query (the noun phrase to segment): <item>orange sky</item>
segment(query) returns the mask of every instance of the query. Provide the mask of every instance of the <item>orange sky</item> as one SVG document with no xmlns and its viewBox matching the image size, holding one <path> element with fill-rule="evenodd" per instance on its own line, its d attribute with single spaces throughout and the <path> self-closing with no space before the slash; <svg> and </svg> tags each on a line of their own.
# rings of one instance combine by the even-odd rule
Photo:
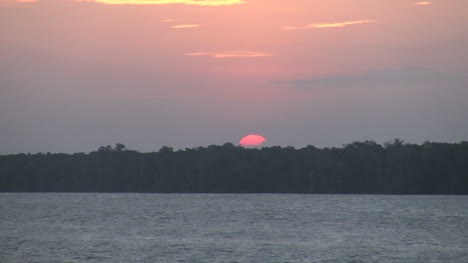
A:
<svg viewBox="0 0 468 263">
<path fill-rule="evenodd" d="M 399 137 L 412 141 L 468 139 L 468 124 L 462 125 L 467 107 L 460 97 L 467 95 L 466 85 L 468 33 L 467 1 L 451 0 L 425 2 L 411 1 L 359 0 L 354 1 L 274 0 L 147 0 L 0 0 L 0 63 L 1 75 L 0 122 L 9 123 L 9 130 L 0 130 L 5 136 L 0 138 L 11 151 L 22 151 L 21 142 L 32 127 L 41 127 L 38 138 L 30 138 L 37 149 L 86 150 L 103 140 L 118 140 L 148 151 L 147 140 L 155 145 L 194 146 L 228 141 L 235 142 L 245 134 L 256 133 L 266 136 L 269 143 L 299 146 L 305 144 L 338 145 L 360 139 L 384 140 Z M 44 143 L 57 134 L 67 134 L 71 117 L 78 121 L 74 125 L 83 135 L 85 141 L 75 144 L 66 136 L 55 146 Z M 100 130 L 93 130 L 92 123 L 100 123 Z M 119 115 L 130 119 L 122 122 Z"/>
</svg>

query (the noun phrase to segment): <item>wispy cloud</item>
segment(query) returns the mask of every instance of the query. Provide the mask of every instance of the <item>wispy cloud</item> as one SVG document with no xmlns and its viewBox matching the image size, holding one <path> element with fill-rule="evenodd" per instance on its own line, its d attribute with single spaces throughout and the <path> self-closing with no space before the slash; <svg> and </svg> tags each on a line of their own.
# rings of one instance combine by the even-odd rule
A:
<svg viewBox="0 0 468 263">
<path fill-rule="evenodd" d="M 156 5 L 179 4 L 194 5 L 203 6 L 226 6 L 240 4 L 244 4 L 248 2 L 245 0 L 76 0 L 81 1 L 93 2 L 111 5 Z"/>
<path fill-rule="evenodd" d="M 210 53 L 206 52 L 194 52 L 185 54 L 187 56 L 210 56 Z"/>
<path fill-rule="evenodd" d="M 355 75 L 340 75 L 307 79 L 283 81 L 276 81 L 275 84 L 289 85 L 300 88 L 324 88 L 347 87 L 363 86 L 396 85 L 415 85 L 438 84 L 466 84 L 467 79 L 466 76 L 454 75 L 436 72 L 428 68 L 412 67 L 401 67 L 403 68 L 380 70 L 367 72 Z"/>
<path fill-rule="evenodd" d="M 320 28 L 332 28 L 343 27 L 347 26 L 361 24 L 377 22 L 374 20 L 357 20 L 355 21 L 350 21 L 331 23 L 322 23 L 308 24 L 304 26 L 283 26 L 282 29 L 285 30 L 297 30 L 301 29 Z"/>
<path fill-rule="evenodd" d="M 209 56 L 213 58 L 243 58 L 262 57 L 273 56 L 272 54 L 259 52 L 249 51 L 225 51 L 221 52 L 196 52 L 184 54 L 187 56 Z"/>
<path fill-rule="evenodd" d="M 170 27 L 176 29 L 180 29 L 191 28 L 200 27 L 200 25 L 196 24 L 187 24 L 183 25 L 177 25 Z"/>
<path fill-rule="evenodd" d="M 174 22 L 177 20 L 171 19 L 164 19 L 162 20 L 159 21 L 165 23 L 170 22 Z"/>
<path fill-rule="evenodd" d="M 425 1 L 421 2 L 417 2 L 412 5 L 419 5 L 422 6 L 429 5 L 433 4 L 430 2 Z"/>
</svg>

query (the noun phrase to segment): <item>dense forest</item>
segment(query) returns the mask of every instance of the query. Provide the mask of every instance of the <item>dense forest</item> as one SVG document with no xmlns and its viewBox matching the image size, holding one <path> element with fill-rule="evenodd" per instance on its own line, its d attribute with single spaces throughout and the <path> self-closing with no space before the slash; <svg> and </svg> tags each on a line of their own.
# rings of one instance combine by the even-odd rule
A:
<svg viewBox="0 0 468 263">
<path fill-rule="evenodd" d="M 254 149 L 245 148 L 228 143 L 221 146 L 216 145 L 174 151 L 171 147 L 163 147 L 157 152 L 145 153 L 129 150 L 122 144 L 118 144 L 114 147 L 104 146 L 91 153 L 59 154 L 44 153 L 31 154 L 0 155 L 0 192 L 155 192 L 166 193 L 170 192 L 217 193 L 359 193 L 382 194 L 468 194 L 468 142 L 454 143 L 435 143 L 427 142 L 421 145 L 403 143 L 400 139 L 381 145 L 372 141 L 356 142 L 337 148 L 317 148 L 311 145 L 300 149 L 276 146 Z"/>
</svg>

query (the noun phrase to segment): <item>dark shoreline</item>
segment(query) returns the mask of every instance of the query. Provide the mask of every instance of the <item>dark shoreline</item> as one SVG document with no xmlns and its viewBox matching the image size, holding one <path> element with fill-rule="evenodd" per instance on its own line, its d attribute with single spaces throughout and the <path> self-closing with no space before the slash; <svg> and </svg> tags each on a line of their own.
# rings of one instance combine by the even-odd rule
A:
<svg viewBox="0 0 468 263">
<path fill-rule="evenodd" d="M 247 149 L 227 143 L 221 146 L 200 147 L 175 151 L 169 147 L 164 147 L 157 152 L 143 153 L 125 149 L 125 145 L 119 144 L 114 148 L 108 146 L 91 153 L 55 154 L 51 153 L 0 155 L 0 192 L 120 193 L 229 193 L 338 194 L 407 195 L 468 195 L 468 142 L 454 143 L 444 143 L 404 144 L 400 139 L 382 146 L 372 141 L 356 142 L 337 148 L 326 148 L 320 149 L 313 146 L 297 149 L 290 147 L 268 147 L 256 149 Z"/>
</svg>

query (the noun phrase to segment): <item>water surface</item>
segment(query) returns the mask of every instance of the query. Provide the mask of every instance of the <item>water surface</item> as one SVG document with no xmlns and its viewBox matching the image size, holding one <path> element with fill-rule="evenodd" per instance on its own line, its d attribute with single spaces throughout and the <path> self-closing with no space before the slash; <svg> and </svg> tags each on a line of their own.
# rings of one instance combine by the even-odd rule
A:
<svg viewBox="0 0 468 263">
<path fill-rule="evenodd" d="M 22 194 L 0 194 L 0 263 L 66 262 L 227 262 L 391 262 L 441 262 L 468 263 L 468 196 L 394 196 L 372 195 L 324 195 L 232 194 L 99 194 L 26 193 Z"/>
</svg>

